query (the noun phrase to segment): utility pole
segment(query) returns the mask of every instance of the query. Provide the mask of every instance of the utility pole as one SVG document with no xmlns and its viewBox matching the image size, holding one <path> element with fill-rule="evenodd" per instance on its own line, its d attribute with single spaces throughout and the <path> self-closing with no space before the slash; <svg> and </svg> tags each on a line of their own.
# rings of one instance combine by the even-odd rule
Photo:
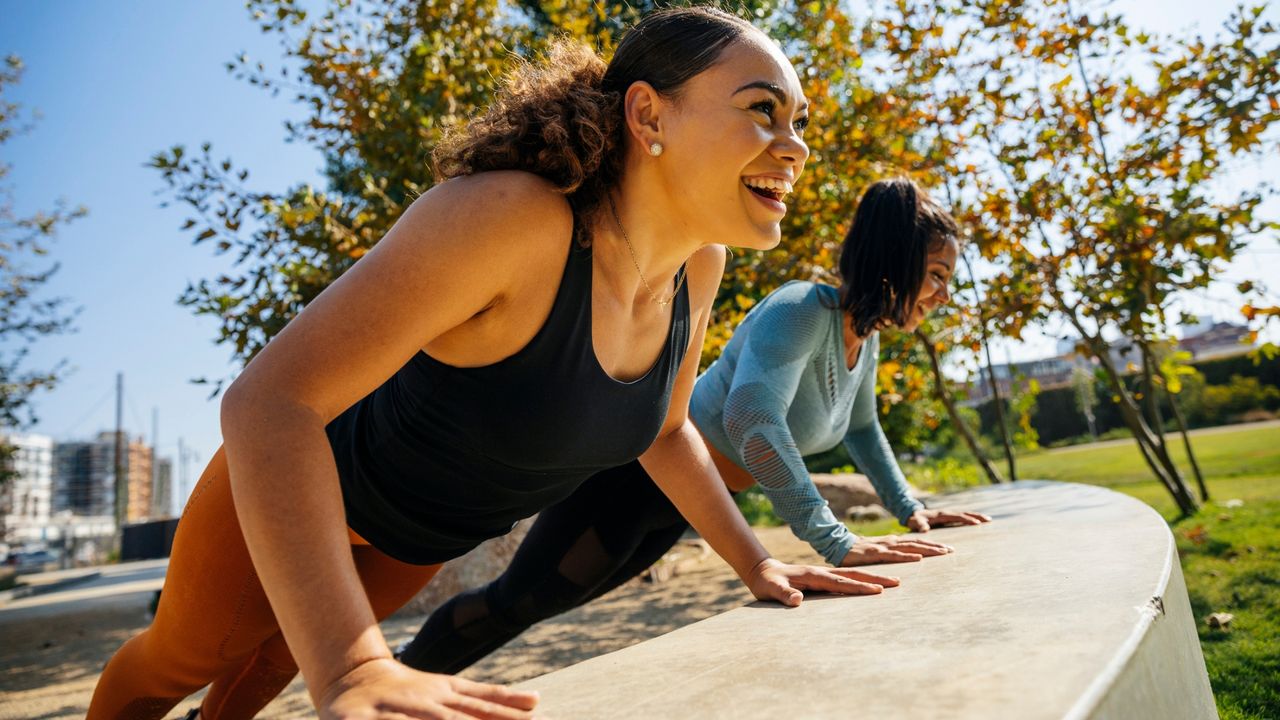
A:
<svg viewBox="0 0 1280 720">
<path fill-rule="evenodd" d="M 160 487 L 159 459 L 158 452 L 159 445 L 158 440 L 158 431 L 159 419 L 158 408 L 153 407 L 152 418 L 151 449 L 152 453 L 151 464 L 151 476 L 152 498 L 151 507 L 148 511 L 151 516 L 159 515 L 163 517 L 165 510 L 160 503 L 168 504 L 164 489 Z"/>
<path fill-rule="evenodd" d="M 186 450 L 183 439 L 179 437 L 177 443 L 177 457 L 175 466 L 172 471 L 173 481 L 175 488 L 172 500 L 175 517 L 181 517 L 186 498 Z"/>
<path fill-rule="evenodd" d="M 128 483 L 125 468 L 126 464 L 125 455 L 125 443 L 123 425 L 123 401 L 124 387 L 123 372 L 117 372 L 115 446 L 114 459 L 115 489 L 115 519 L 118 532 L 122 540 L 128 502 Z"/>
</svg>

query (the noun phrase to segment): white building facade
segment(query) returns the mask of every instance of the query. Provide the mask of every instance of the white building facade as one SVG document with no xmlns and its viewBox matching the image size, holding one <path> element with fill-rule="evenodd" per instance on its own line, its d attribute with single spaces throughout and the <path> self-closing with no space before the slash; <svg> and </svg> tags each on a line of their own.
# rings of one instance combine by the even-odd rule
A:
<svg viewBox="0 0 1280 720">
<path fill-rule="evenodd" d="M 2 433 L 0 443 L 14 448 L 14 453 L 5 463 L 5 468 L 11 475 L 0 489 L 0 512 L 3 516 L 4 542 L 12 544 L 47 540 L 53 506 L 53 442 L 50 437 L 32 433 Z"/>
</svg>

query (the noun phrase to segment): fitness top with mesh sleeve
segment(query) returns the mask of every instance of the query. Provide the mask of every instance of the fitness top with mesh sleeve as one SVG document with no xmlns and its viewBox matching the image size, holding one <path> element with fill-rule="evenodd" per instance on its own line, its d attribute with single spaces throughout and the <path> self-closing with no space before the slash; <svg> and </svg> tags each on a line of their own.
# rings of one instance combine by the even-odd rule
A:
<svg viewBox="0 0 1280 720">
<path fill-rule="evenodd" d="M 591 337 L 591 252 L 573 244 L 549 317 L 531 341 L 515 354 L 487 367 L 457 368 L 419 352 L 382 385 L 331 422 L 326 430 L 336 458 L 349 526 L 382 552 L 407 563 L 432 565 L 461 555 L 485 540 L 509 532 L 515 522 L 561 500 L 592 474 L 633 460 L 647 449 L 660 431 L 690 334 L 688 288 L 682 286 L 675 302 L 665 347 L 648 373 L 633 382 L 620 382 L 609 376 L 596 359 Z"/>
<path fill-rule="evenodd" d="M 842 316 L 836 288 L 811 282 L 793 281 L 779 288 L 750 310 L 717 360 L 698 379 L 690 403 L 690 416 L 706 439 L 723 454 L 750 472 L 783 520 L 830 563 L 838 565 L 857 539 L 836 519 L 810 478 L 801 456 L 829 450 L 842 441 L 860 471 L 867 475 L 889 511 L 903 523 L 921 504 L 912 498 L 876 415 L 875 382 L 879 346 L 878 333 L 866 338 L 853 369 L 846 367 Z"/>
</svg>

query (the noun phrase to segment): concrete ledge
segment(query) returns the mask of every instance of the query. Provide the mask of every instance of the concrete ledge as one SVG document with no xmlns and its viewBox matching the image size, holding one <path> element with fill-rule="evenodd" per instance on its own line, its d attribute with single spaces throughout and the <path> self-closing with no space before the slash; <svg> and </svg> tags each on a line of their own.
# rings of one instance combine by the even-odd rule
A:
<svg viewBox="0 0 1280 720">
<path fill-rule="evenodd" d="M 731 611 L 643 643 L 520 684 L 542 692 L 541 712 L 561 720 L 625 718 L 704 718 L 747 719 L 884 717 L 975 718 L 1217 718 L 1172 535 L 1160 515 L 1136 500 L 1105 489 L 1077 484 L 1025 481 L 1014 485 L 988 487 L 937 498 L 930 506 L 972 509 L 994 516 L 995 522 L 984 527 L 936 530 L 930 536 L 956 546 L 955 555 L 880 569 L 903 578 L 902 586 L 875 597 L 845 598 L 813 596 L 796 610 L 758 603 Z"/>
</svg>

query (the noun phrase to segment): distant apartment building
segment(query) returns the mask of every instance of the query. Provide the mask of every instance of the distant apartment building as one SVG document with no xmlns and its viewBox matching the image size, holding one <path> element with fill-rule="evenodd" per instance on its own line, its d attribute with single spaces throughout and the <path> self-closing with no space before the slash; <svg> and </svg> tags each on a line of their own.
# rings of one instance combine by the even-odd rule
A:
<svg viewBox="0 0 1280 720">
<path fill-rule="evenodd" d="M 12 454 L 2 461 L 5 480 L 0 486 L 0 527 L 3 531 L 3 541 L 7 543 L 40 540 L 45 538 L 45 529 L 49 524 L 52 510 L 53 488 L 53 443 L 51 437 L 30 433 L 2 433 L 0 437 L 0 444 L 12 448 Z"/>
<path fill-rule="evenodd" d="M 1018 379 L 1036 380 L 1043 390 L 1071 383 L 1073 370 L 1078 367 L 1093 369 L 1092 361 L 1075 351 L 1079 338 L 1064 338 L 1058 342 L 1058 356 L 1016 363 L 993 365 L 991 369 L 996 379 L 996 386 L 1006 397 Z M 1254 344 L 1247 341 L 1248 327 L 1227 322 L 1216 322 L 1210 317 L 1199 317 L 1195 323 L 1183 327 L 1182 338 L 1176 342 L 1176 349 L 1190 352 L 1194 361 L 1198 361 L 1241 354 L 1253 349 Z M 1132 342 L 1117 341 L 1110 344 L 1109 351 L 1113 363 L 1122 373 L 1136 371 L 1142 361 L 1140 348 Z M 984 367 L 977 380 L 972 384 L 967 404 L 974 405 L 984 402 L 993 395 Z"/>
<path fill-rule="evenodd" d="M 1249 329 L 1243 325 L 1238 325 L 1228 322 L 1216 322 L 1210 317 L 1199 317 L 1197 322 L 1184 328 L 1183 338 L 1177 343 L 1180 349 L 1190 352 L 1195 361 L 1240 354 L 1253 348 L 1254 344 L 1248 340 Z"/>
<path fill-rule="evenodd" d="M 114 516 L 114 500 L 115 496 L 112 463 L 112 450 L 103 451 L 95 442 L 65 442 L 56 444 L 54 452 L 54 512 L 87 516 Z"/>
<path fill-rule="evenodd" d="M 1088 367 L 1088 361 L 1073 353 L 1050 358 L 1013 363 L 993 365 L 990 370 L 995 377 L 995 384 L 1003 397 L 1008 398 L 1015 384 L 1034 380 L 1044 389 L 1065 384 L 1071 381 L 1074 369 L 1078 367 Z M 967 404 L 975 404 L 983 402 L 993 395 L 988 377 L 986 367 L 979 370 L 978 379 L 972 384 Z"/>
<path fill-rule="evenodd" d="M 102 432 L 91 442 L 58 443 L 54 453 L 54 511 L 89 516 L 115 516 L 115 452 L 116 436 L 114 432 Z M 125 440 L 124 470 L 127 481 L 126 522 L 138 521 L 153 517 L 153 503 L 152 450 L 140 440 Z"/>
<path fill-rule="evenodd" d="M 146 520 L 153 517 L 153 498 L 154 494 L 153 457 L 152 448 L 140 437 L 135 440 L 126 442 L 126 460 L 125 464 L 128 490 L 128 501 L 125 521 L 130 522 Z M 113 442 L 115 436 L 110 434 Z"/>
</svg>

